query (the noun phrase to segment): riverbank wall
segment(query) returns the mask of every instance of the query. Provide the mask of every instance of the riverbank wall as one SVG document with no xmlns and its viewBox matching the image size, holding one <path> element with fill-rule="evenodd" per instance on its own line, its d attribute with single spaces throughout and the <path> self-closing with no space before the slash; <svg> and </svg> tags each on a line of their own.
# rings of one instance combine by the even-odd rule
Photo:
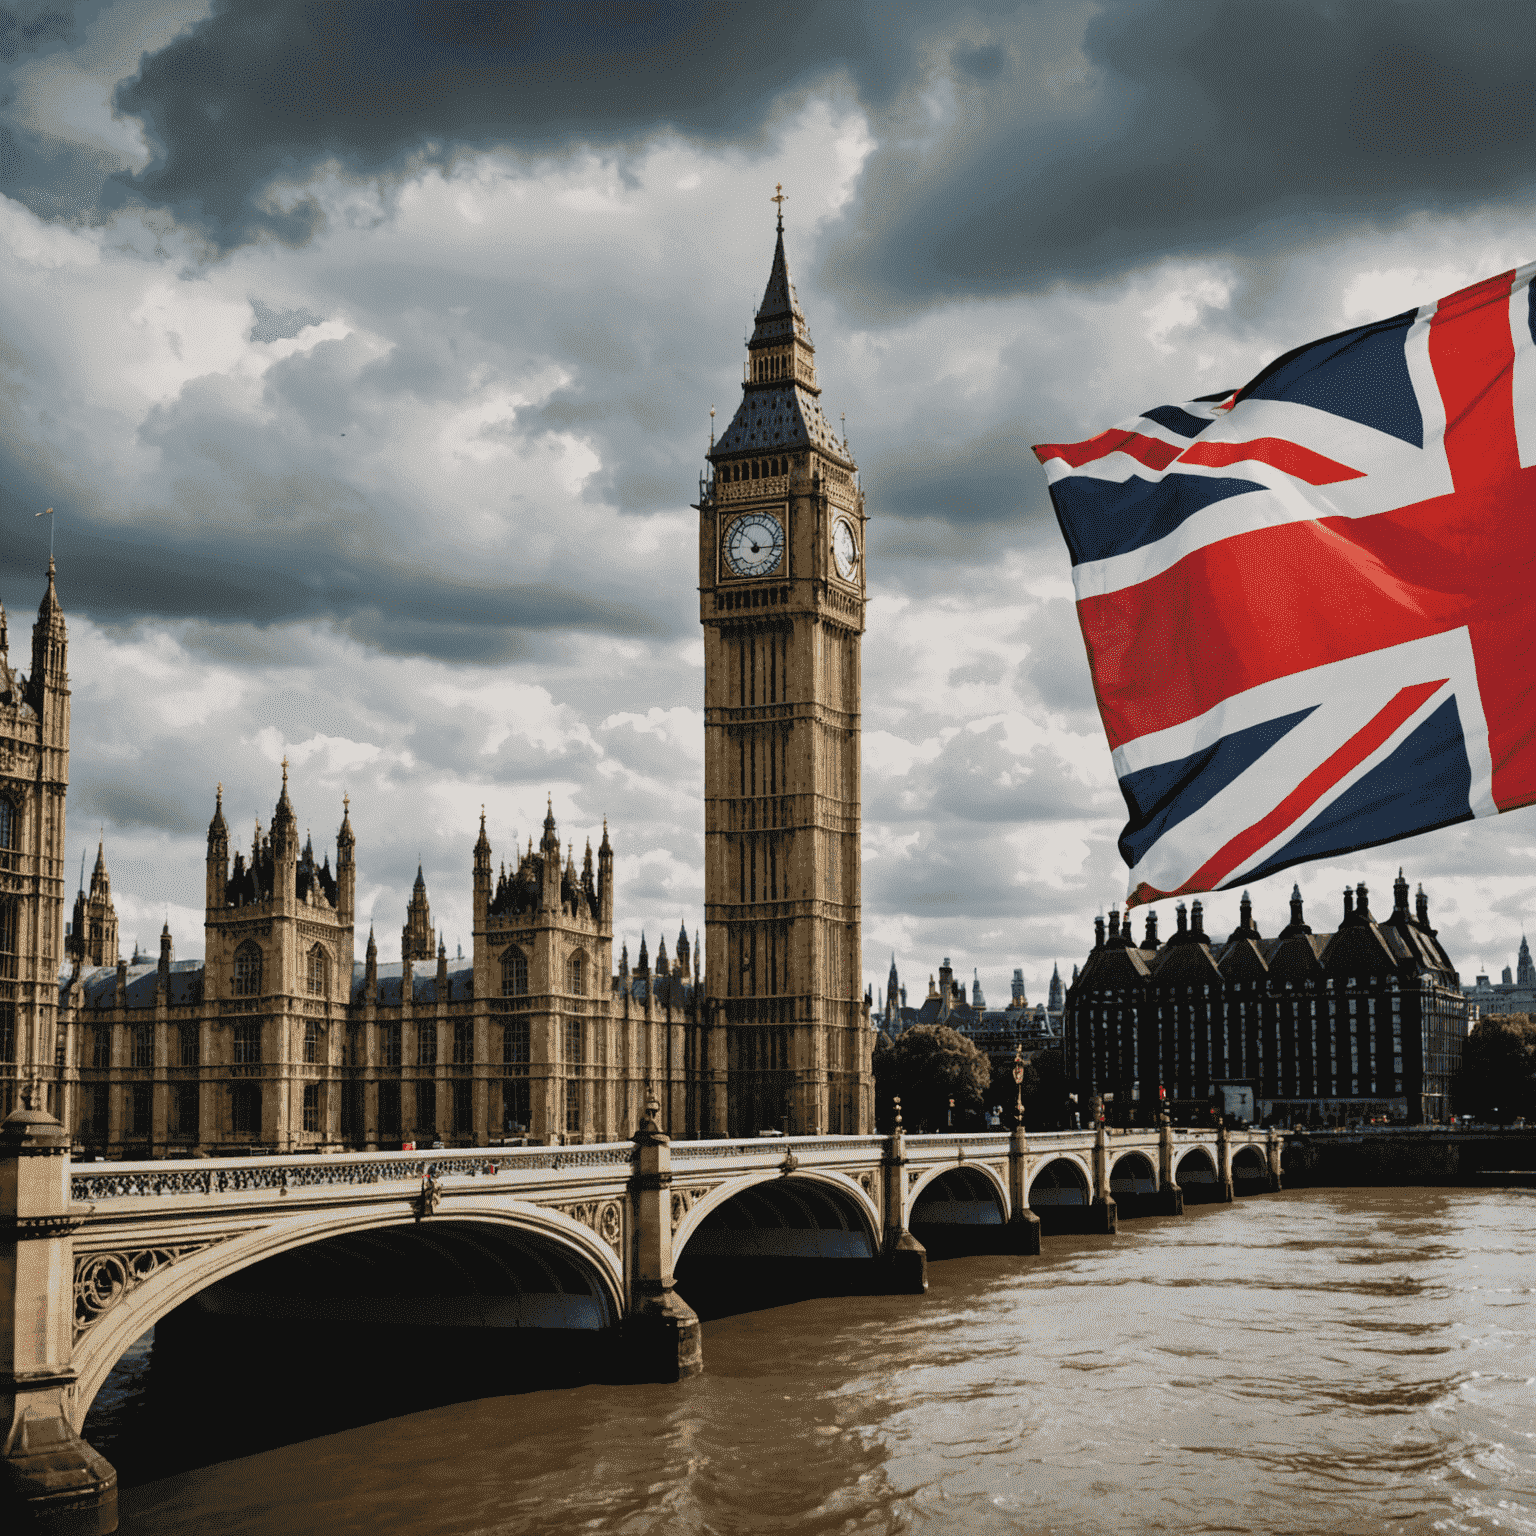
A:
<svg viewBox="0 0 1536 1536">
<path fill-rule="evenodd" d="M 1297 1133 L 1287 1137 L 1283 1154 L 1283 1179 L 1286 1187 L 1452 1185 L 1485 1186 L 1495 1185 L 1536 1186 L 1536 1133 L 1528 1131 L 1450 1131 L 1406 1129 L 1315 1134 Z"/>
</svg>

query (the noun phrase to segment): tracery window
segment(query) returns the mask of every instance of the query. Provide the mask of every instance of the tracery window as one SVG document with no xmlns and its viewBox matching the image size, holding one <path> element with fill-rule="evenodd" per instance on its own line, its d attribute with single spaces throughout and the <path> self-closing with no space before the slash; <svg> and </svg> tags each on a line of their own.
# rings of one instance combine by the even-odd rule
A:
<svg viewBox="0 0 1536 1536">
<path fill-rule="evenodd" d="M 200 1065 L 200 1043 L 198 1026 L 189 1024 L 180 1027 L 180 1065 L 184 1067 L 194 1067 Z"/>
<path fill-rule="evenodd" d="M 237 996 L 255 996 L 260 994 L 262 981 L 262 951 L 254 942 L 246 942 L 236 950 L 234 961 L 233 993 Z"/>
<path fill-rule="evenodd" d="M 454 1032 L 453 1060 L 456 1065 L 467 1065 L 473 1063 L 473 1021 L 469 1019 L 455 1020 Z"/>
<path fill-rule="evenodd" d="M 305 1024 L 304 1047 L 304 1063 L 313 1065 L 319 1061 L 319 1050 L 318 1027 L 315 1021 L 307 1020 Z"/>
<path fill-rule="evenodd" d="M 417 1066 L 435 1066 L 437 1062 L 438 1050 L 437 1027 L 435 1021 L 425 1020 L 418 1025 L 417 1040 L 418 1045 Z"/>
<path fill-rule="evenodd" d="M 256 1021 L 245 1021 L 235 1023 L 233 1030 L 233 1060 L 236 1065 L 257 1065 L 261 1059 L 261 1023 Z"/>
<path fill-rule="evenodd" d="M 587 977 L 586 958 L 583 952 L 578 951 L 570 957 L 567 963 L 567 992 L 573 995 L 582 996 L 586 995 L 586 983 Z"/>
<path fill-rule="evenodd" d="M 526 995 L 528 991 L 528 975 L 527 958 L 521 950 L 513 946 L 503 953 L 501 966 L 502 970 L 502 996 L 517 996 Z"/>
<path fill-rule="evenodd" d="M 309 952 L 307 959 L 307 989 L 309 994 L 315 996 L 323 996 L 327 995 L 328 973 L 328 964 L 326 952 L 321 945 L 315 944 Z"/>
</svg>

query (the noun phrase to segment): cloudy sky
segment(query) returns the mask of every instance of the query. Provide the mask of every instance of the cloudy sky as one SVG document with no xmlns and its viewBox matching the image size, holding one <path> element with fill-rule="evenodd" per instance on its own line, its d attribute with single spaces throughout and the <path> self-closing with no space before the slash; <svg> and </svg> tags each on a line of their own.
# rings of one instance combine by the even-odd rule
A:
<svg viewBox="0 0 1536 1536">
<path fill-rule="evenodd" d="M 1536 256 L 1536 120 L 1529 109 L 1536 17 L 1530 5 L 1145 3 L 389 4 L 82 2 L 0 7 L 0 587 L 19 647 L 41 591 L 52 505 L 74 692 L 70 857 L 104 833 L 125 940 L 151 944 L 168 912 L 180 956 L 200 955 L 203 838 L 219 779 L 235 829 L 270 816 L 285 752 L 299 820 L 328 845 L 351 793 L 362 903 L 391 959 L 418 857 L 449 945 L 468 940 L 470 851 L 482 802 L 498 857 L 539 828 L 547 792 L 577 853 L 607 815 L 618 855 L 617 924 L 632 946 L 702 915 L 702 666 L 692 512 L 713 403 L 728 420 L 773 247 L 773 184 L 785 184 L 787 244 L 832 418 L 844 413 L 872 513 L 864 684 L 864 964 L 879 985 L 892 951 L 917 992 L 945 954 L 997 1002 L 1021 965 L 1034 998 L 1091 943 L 1091 918 L 1126 890 L 1115 842 L 1123 818 L 1072 612 L 1067 560 L 1029 444 L 1082 437 L 1148 406 L 1238 385 L 1292 344 L 1402 308 Z M 1332 923 L 1346 878 L 1386 892 L 1399 861 L 1419 880 L 1463 973 L 1505 965 L 1536 914 L 1536 809 L 1298 872 L 1315 927 Z M 1254 889 L 1261 928 L 1283 923 L 1290 871 Z M 1235 922 L 1236 893 L 1211 899 L 1212 929 Z"/>
</svg>

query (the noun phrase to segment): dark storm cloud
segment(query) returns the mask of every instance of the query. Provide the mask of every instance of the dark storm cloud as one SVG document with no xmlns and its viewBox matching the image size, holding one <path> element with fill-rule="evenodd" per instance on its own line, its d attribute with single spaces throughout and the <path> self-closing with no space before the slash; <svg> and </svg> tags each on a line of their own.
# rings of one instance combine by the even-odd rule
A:
<svg viewBox="0 0 1536 1536">
<path fill-rule="evenodd" d="M 1029 446 L 1029 437 L 1014 420 L 998 424 L 973 438 L 956 441 L 925 439 L 892 446 L 863 477 L 867 495 L 882 513 L 905 518 L 939 517 L 953 525 L 1009 523 L 1018 537 L 1056 535 L 1056 526 L 1037 461 Z"/>
<path fill-rule="evenodd" d="M 141 118 L 160 154 L 141 175 L 123 177 L 119 190 L 199 221 L 224 245 L 267 231 L 291 242 L 307 238 L 318 215 L 308 203 L 286 212 L 262 204 L 261 192 L 276 177 L 301 177 L 317 161 L 337 157 L 348 169 L 374 173 L 421 153 L 508 143 L 541 151 L 579 142 L 621 142 L 666 126 L 705 135 L 752 136 L 782 92 L 839 66 L 852 69 L 872 99 L 884 98 L 902 48 L 896 28 L 873 27 L 857 6 L 812 0 L 757 6 L 692 3 L 383 3 L 379 0 L 317 7 L 298 0 L 238 0 L 217 5 L 209 20 L 146 61 L 138 78 L 119 87 L 118 109 Z"/>
<path fill-rule="evenodd" d="M 1037 289 L 1058 280 L 1102 277 L 1171 253 L 1281 249 L 1313 240 L 1320 224 L 1385 224 L 1422 210 L 1465 208 L 1530 192 L 1536 124 L 1528 102 L 1536 40 L 1536 10 L 1525 0 L 1490 0 L 1471 11 L 1432 0 L 1269 6 L 1153 0 L 1116 0 L 1088 20 L 1077 60 L 1069 47 L 1039 52 L 1034 35 L 1053 13 L 1029 7 L 995 23 L 999 53 L 971 48 L 952 54 L 950 74 L 958 93 L 954 127 L 938 146 L 919 135 L 887 135 L 865 170 L 865 187 L 900 189 L 901 196 L 866 196 L 853 212 L 855 226 L 828 264 L 842 290 L 868 309 L 896 299 L 920 303 L 937 294 L 995 294 Z"/>
<path fill-rule="evenodd" d="M 324 528 L 292 529 L 250 537 L 250 530 L 222 528 L 203 535 L 142 523 L 132 535 L 75 518 L 59 538 L 60 594 L 66 610 L 112 626 L 148 618 L 209 620 L 215 623 L 260 626 L 312 619 L 332 620 L 359 642 L 381 652 L 483 664 L 499 663 L 523 655 L 528 633 L 584 631 L 640 638 L 667 633 L 663 620 L 641 606 L 554 583 L 501 583 L 488 574 L 457 578 L 438 572 L 414 571 L 339 545 Z M 34 590 L 42 554 L 16 554 L 33 540 L 8 539 L 0 568 L 0 590 L 16 594 Z"/>
</svg>

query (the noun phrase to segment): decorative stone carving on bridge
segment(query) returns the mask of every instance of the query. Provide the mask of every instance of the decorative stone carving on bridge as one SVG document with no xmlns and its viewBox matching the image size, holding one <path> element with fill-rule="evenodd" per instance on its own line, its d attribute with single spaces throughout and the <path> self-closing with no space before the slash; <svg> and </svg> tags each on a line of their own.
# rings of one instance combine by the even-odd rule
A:
<svg viewBox="0 0 1536 1536">
<path fill-rule="evenodd" d="M 238 1234 L 226 1233 L 199 1242 L 85 1254 L 76 1257 L 74 1281 L 75 1314 L 73 1337 L 77 1341 L 126 1296 L 164 1269 L 188 1256 L 205 1250 Z"/>
<path fill-rule="evenodd" d="M 671 1199 L 671 1227 L 673 1234 L 677 1232 L 684 1218 L 697 1202 L 709 1193 L 711 1186 L 700 1186 L 674 1190 Z"/>
<path fill-rule="evenodd" d="M 924 1169 L 917 1169 L 915 1170 L 909 1170 L 907 1176 L 909 1190 L 917 1184 L 928 1170 Z"/>
<path fill-rule="evenodd" d="M 590 1229 L 618 1254 L 622 1255 L 623 1220 L 619 1204 L 614 1201 L 582 1201 L 555 1206 L 558 1211 Z M 676 1231 L 677 1219 L 675 1215 L 672 1228 Z"/>
<path fill-rule="evenodd" d="M 870 1200 L 877 1203 L 875 1175 L 872 1171 L 863 1171 L 858 1174 L 858 1183 Z"/>
</svg>

